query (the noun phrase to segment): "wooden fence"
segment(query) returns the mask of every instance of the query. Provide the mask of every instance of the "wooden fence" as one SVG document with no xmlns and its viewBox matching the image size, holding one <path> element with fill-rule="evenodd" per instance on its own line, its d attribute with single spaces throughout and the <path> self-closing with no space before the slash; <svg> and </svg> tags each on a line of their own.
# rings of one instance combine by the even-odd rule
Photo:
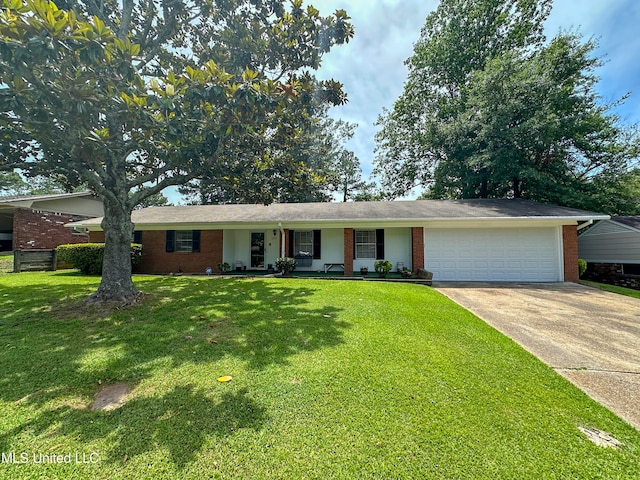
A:
<svg viewBox="0 0 640 480">
<path fill-rule="evenodd" d="M 14 272 L 17 273 L 24 271 L 51 271 L 56 270 L 57 257 L 55 249 L 51 250 L 14 250 Z"/>
</svg>

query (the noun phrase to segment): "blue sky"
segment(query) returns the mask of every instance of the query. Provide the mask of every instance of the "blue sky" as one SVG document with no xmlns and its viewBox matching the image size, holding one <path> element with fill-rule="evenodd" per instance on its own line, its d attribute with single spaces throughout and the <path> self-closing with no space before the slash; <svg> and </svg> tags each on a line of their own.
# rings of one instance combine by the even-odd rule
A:
<svg viewBox="0 0 640 480">
<path fill-rule="evenodd" d="M 407 74 L 403 61 L 412 55 L 414 43 L 418 38 L 427 15 L 436 8 L 438 2 L 434 0 L 318 0 L 313 2 L 324 16 L 339 8 L 345 9 L 351 17 L 356 30 L 355 36 L 348 45 L 335 47 L 325 58 L 318 76 L 322 78 L 333 78 L 343 83 L 350 102 L 345 106 L 332 109 L 331 116 L 357 123 L 359 127 L 354 138 L 347 146 L 357 154 L 366 175 L 370 173 L 374 154 L 375 120 L 385 107 L 390 109 L 402 91 Z M 634 124 L 640 122 L 640 36 L 638 32 L 640 21 L 640 2 L 636 0 L 555 0 L 552 12 L 546 24 L 547 38 L 551 38 L 561 30 L 579 31 L 585 39 L 593 37 L 599 40 L 598 57 L 604 56 L 605 64 L 596 72 L 601 78 L 597 90 L 604 102 L 613 102 L 628 93 L 632 95 L 615 112 L 627 123 Z"/>
<path fill-rule="evenodd" d="M 325 16 L 340 8 L 346 9 L 357 32 L 349 44 L 335 47 L 324 59 L 318 78 L 333 78 L 343 83 L 349 98 L 348 105 L 332 109 L 331 116 L 359 124 L 355 136 L 347 145 L 359 157 L 365 176 L 371 172 L 374 155 L 375 120 L 385 107 L 390 109 L 402 91 L 407 74 L 404 62 L 413 53 L 413 47 L 428 14 L 436 8 L 438 0 L 305 0 L 305 4 L 314 4 Z M 640 24 L 640 0 L 555 0 L 552 12 L 546 24 L 546 37 L 551 38 L 561 30 L 579 31 L 585 39 L 593 37 L 599 40 L 598 57 L 604 57 L 605 63 L 596 73 L 601 77 L 597 90 L 604 102 L 611 103 L 629 93 L 630 97 L 615 111 L 625 123 L 634 124 L 640 122 L 640 36 L 637 29 Z M 176 193 L 167 192 L 172 202 L 180 201 Z"/>
</svg>

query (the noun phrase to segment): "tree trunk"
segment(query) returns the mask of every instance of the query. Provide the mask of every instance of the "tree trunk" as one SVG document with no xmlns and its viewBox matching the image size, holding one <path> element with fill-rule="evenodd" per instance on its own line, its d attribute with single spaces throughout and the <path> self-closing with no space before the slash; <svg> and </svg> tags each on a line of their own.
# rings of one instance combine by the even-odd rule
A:
<svg viewBox="0 0 640 480">
<path fill-rule="evenodd" d="M 522 197 L 521 184 L 519 178 L 515 177 L 513 179 L 513 192 L 514 198 L 518 199 Z"/>
<path fill-rule="evenodd" d="M 131 209 L 125 204 L 104 198 L 105 214 L 101 226 L 105 233 L 105 243 L 102 278 L 101 282 L 97 290 L 88 300 L 92 303 L 107 303 L 130 304 L 134 303 L 139 299 L 140 295 L 133 283 L 131 276 L 132 272 L 130 250 L 134 226 L 131 220 Z"/>
</svg>

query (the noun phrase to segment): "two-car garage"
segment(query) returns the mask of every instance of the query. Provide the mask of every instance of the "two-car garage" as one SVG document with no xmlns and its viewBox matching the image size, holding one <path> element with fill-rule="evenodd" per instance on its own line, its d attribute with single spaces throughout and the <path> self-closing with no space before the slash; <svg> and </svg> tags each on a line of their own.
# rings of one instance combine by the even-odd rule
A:
<svg viewBox="0 0 640 480">
<path fill-rule="evenodd" d="M 424 228 L 425 255 L 425 268 L 433 272 L 435 281 L 487 281 L 524 282 L 555 282 L 562 281 L 564 276 L 563 270 L 562 253 L 563 249 L 561 227 L 517 228 Z"/>
</svg>

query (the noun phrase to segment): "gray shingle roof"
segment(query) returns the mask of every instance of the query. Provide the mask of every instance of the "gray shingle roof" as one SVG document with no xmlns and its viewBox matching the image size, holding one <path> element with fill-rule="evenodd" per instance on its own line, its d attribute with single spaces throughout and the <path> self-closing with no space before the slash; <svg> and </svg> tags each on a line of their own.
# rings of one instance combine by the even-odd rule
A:
<svg viewBox="0 0 640 480">
<path fill-rule="evenodd" d="M 612 217 L 611 220 L 629 226 L 638 230 L 640 230 L 640 216 L 620 216 L 618 217 Z"/>
<path fill-rule="evenodd" d="M 51 200 L 71 198 L 78 197 L 93 197 L 93 194 L 85 191 L 86 192 L 66 193 L 48 194 L 26 195 L 18 195 L 0 196 L 0 204 L 6 203 L 7 204 L 29 201 L 36 201 Z"/>
<path fill-rule="evenodd" d="M 317 222 L 321 223 L 359 221 L 392 221 L 415 220 L 467 219 L 538 218 L 560 218 L 582 220 L 610 218 L 597 213 L 521 200 L 493 199 L 475 199 L 473 200 L 437 200 L 325 203 L 272 204 L 267 206 L 261 205 L 219 205 L 152 207 L 132 212 L 132 220 L 137 225 L 266 223 Z M 99 225 L 101 218 L 86 221 L 76 225 L 92 226 Z"/>
</svg>

